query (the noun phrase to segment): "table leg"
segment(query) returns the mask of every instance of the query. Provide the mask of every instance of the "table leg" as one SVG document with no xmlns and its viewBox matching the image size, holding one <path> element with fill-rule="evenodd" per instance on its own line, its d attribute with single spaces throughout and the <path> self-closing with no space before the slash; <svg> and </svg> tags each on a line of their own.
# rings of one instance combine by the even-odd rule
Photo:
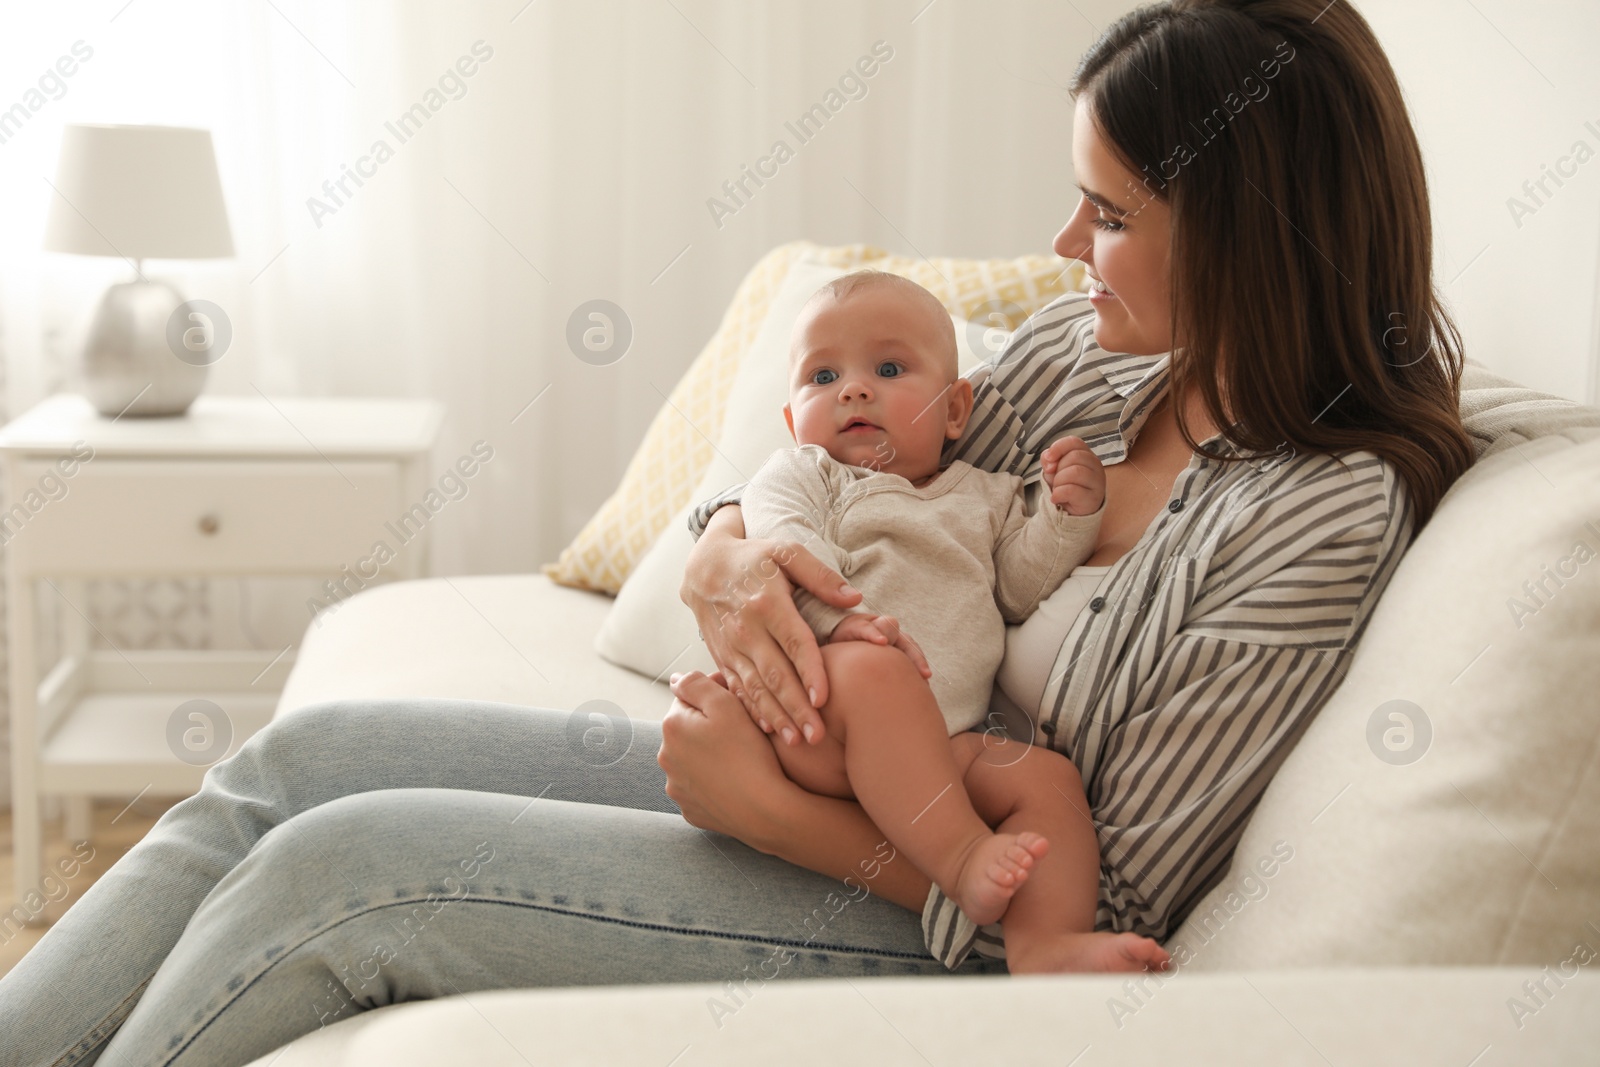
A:
<svg viewBox="0 0 1600 1067">
<path fill-rule="evenodd" d="M 64 828 L 66 841 L 71 844 L 90 840 L 92 833 L 92 797 L 75 795 L 64 798 L 65 810 Z"/>
<path fill-rule="evenodd" d="M 28 896 L 40 890 L 42 838 L 37 773 L 39 739 L 37 735 L 37 671 L 35 641 L 34 579 L 13 566 L 9 573 L 7 614 L 10 642 L 10 712 L 13 794 L 12 800 L 14 897 L 25 909 Z"/>
</svg>

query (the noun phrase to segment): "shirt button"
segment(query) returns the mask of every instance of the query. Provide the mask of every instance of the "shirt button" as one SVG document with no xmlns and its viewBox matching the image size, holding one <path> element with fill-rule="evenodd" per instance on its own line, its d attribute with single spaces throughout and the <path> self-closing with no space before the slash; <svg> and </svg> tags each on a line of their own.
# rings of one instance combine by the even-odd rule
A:
<svg viewBox="0 0 1600 1067">
<path fill-rule="evenodd" d="M 1169 502 L 1168 507 L 1168 511 L 1175 513 L 1181 510 L 1183 503 L 1181 499 L 1174 499 Z"/>
<path fill-rule="evenodd" d="M 1105 602 L 1104 597 L 1096 596 L 1090 601 L 1088 606 L 1091 612 L 1097 613 L 1102 610 Z"/>
<path fill-rule="evenodd" d="M 1048 735 L 1053 735 L 1056 731 L 1056 724 L 1052 721 L 1047 721 L 1042 724 L 1040 728 L 1042 732 Z"/>
</svg>

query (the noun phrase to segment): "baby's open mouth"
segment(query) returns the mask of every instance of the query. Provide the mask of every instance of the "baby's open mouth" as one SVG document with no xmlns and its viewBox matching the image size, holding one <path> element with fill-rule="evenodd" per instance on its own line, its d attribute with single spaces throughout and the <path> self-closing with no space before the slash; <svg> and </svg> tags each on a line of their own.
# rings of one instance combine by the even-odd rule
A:
<svg viewBox="0 0 1600 1067">
<path fill-rule="evenodd" d="M 864 431 L 878 431 L 882 428 L 858 416 L 847 421 L 841 432 Z"/>
</svg>

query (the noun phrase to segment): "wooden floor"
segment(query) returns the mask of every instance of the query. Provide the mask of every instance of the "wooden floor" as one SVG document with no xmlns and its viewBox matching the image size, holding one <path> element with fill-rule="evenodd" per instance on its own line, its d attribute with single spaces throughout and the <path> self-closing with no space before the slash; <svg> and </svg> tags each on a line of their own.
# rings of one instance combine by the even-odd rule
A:
<svg viewBox="0 0 1600 1067">
<path fill-rule="evenodd" d="M 31 925 L 19 928 L 14 910 L 20 905 L 24 915 L 35 916 L 43 924 L 54 922 L 147 831 L 178 798 L 146 798 L 129 805 L 120 800 L 95 801 L 93 809 L 92 835 L 89 843 L 68 843 L 59 819 L 45 825 L 44 871 L 48 872 L 38 895 L 18 903 L 13 886 L 12 823 L 10 811 L 0 812 L 0 976 L 12 969 L 45 933 L 46 925 Z M 64 875 L 63 870 L 73 871 L 71 878 Z"/>
</svg>

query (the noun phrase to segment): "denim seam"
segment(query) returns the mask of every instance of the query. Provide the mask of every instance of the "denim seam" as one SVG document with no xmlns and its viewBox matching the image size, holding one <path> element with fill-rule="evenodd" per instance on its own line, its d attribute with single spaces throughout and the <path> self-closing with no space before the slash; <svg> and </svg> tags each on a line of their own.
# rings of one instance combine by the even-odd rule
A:
<svg viewBox="0 0 1600 1067">
<path fill-rule="evenodd" d="M 52 1062 L 51 1067 L 67 1067 L 81 1061 L 85 1055 L 102 1046 L 107 1038 L 119 1029 L 154 976 L 153 972 L 141 982 L 106 1016 L 71 1048 Z"/>
<path fill-rule="evenodd" d="M 703 931 L 596 915 L 579 911 L 492 897 L 476 896 L 459 897 L 431 895 L 408 900 L 398 900 L 353 912 L 317 930 L 283 952 L 245 984 L 161 1064 L 166 1067 L 185 1051 L 226 1010 L 280 963 L 312 940 L 354 919 L 383 910 L 443 899 L 458 902 L 474 902 L 518 907 L 643 929 L 694 936 L 702 936 L 764 944 L 776 944 L 820 951 L 833 951 L 858 955 L 933 961 L 929 955 L 839 946 L 820 946 L 815 943 L 784 938 L 756 938 L 717 931 Z"/>
<path fill-rule="evenodd" d="M 931 956 L 927 954 L 896 952 L 891 950 L 867 949 L 833 943 L 821 944 L 808 940 L 797 940 L 790 938 L 760 938 L 711 930 L 699 930 L 597 915 L 520 901 L 486 899 L 480 902 L 502 903 L 560 914 L 574 915 L 641 929 L 671 932 L 680 934 L 711 937 L 735 941 L 747 941 L 762 944 L 776 944 L 807 949 L 828 950 L 849 954 L 882 956 L 902 959 L 931 960 Z"/>
</svg>

